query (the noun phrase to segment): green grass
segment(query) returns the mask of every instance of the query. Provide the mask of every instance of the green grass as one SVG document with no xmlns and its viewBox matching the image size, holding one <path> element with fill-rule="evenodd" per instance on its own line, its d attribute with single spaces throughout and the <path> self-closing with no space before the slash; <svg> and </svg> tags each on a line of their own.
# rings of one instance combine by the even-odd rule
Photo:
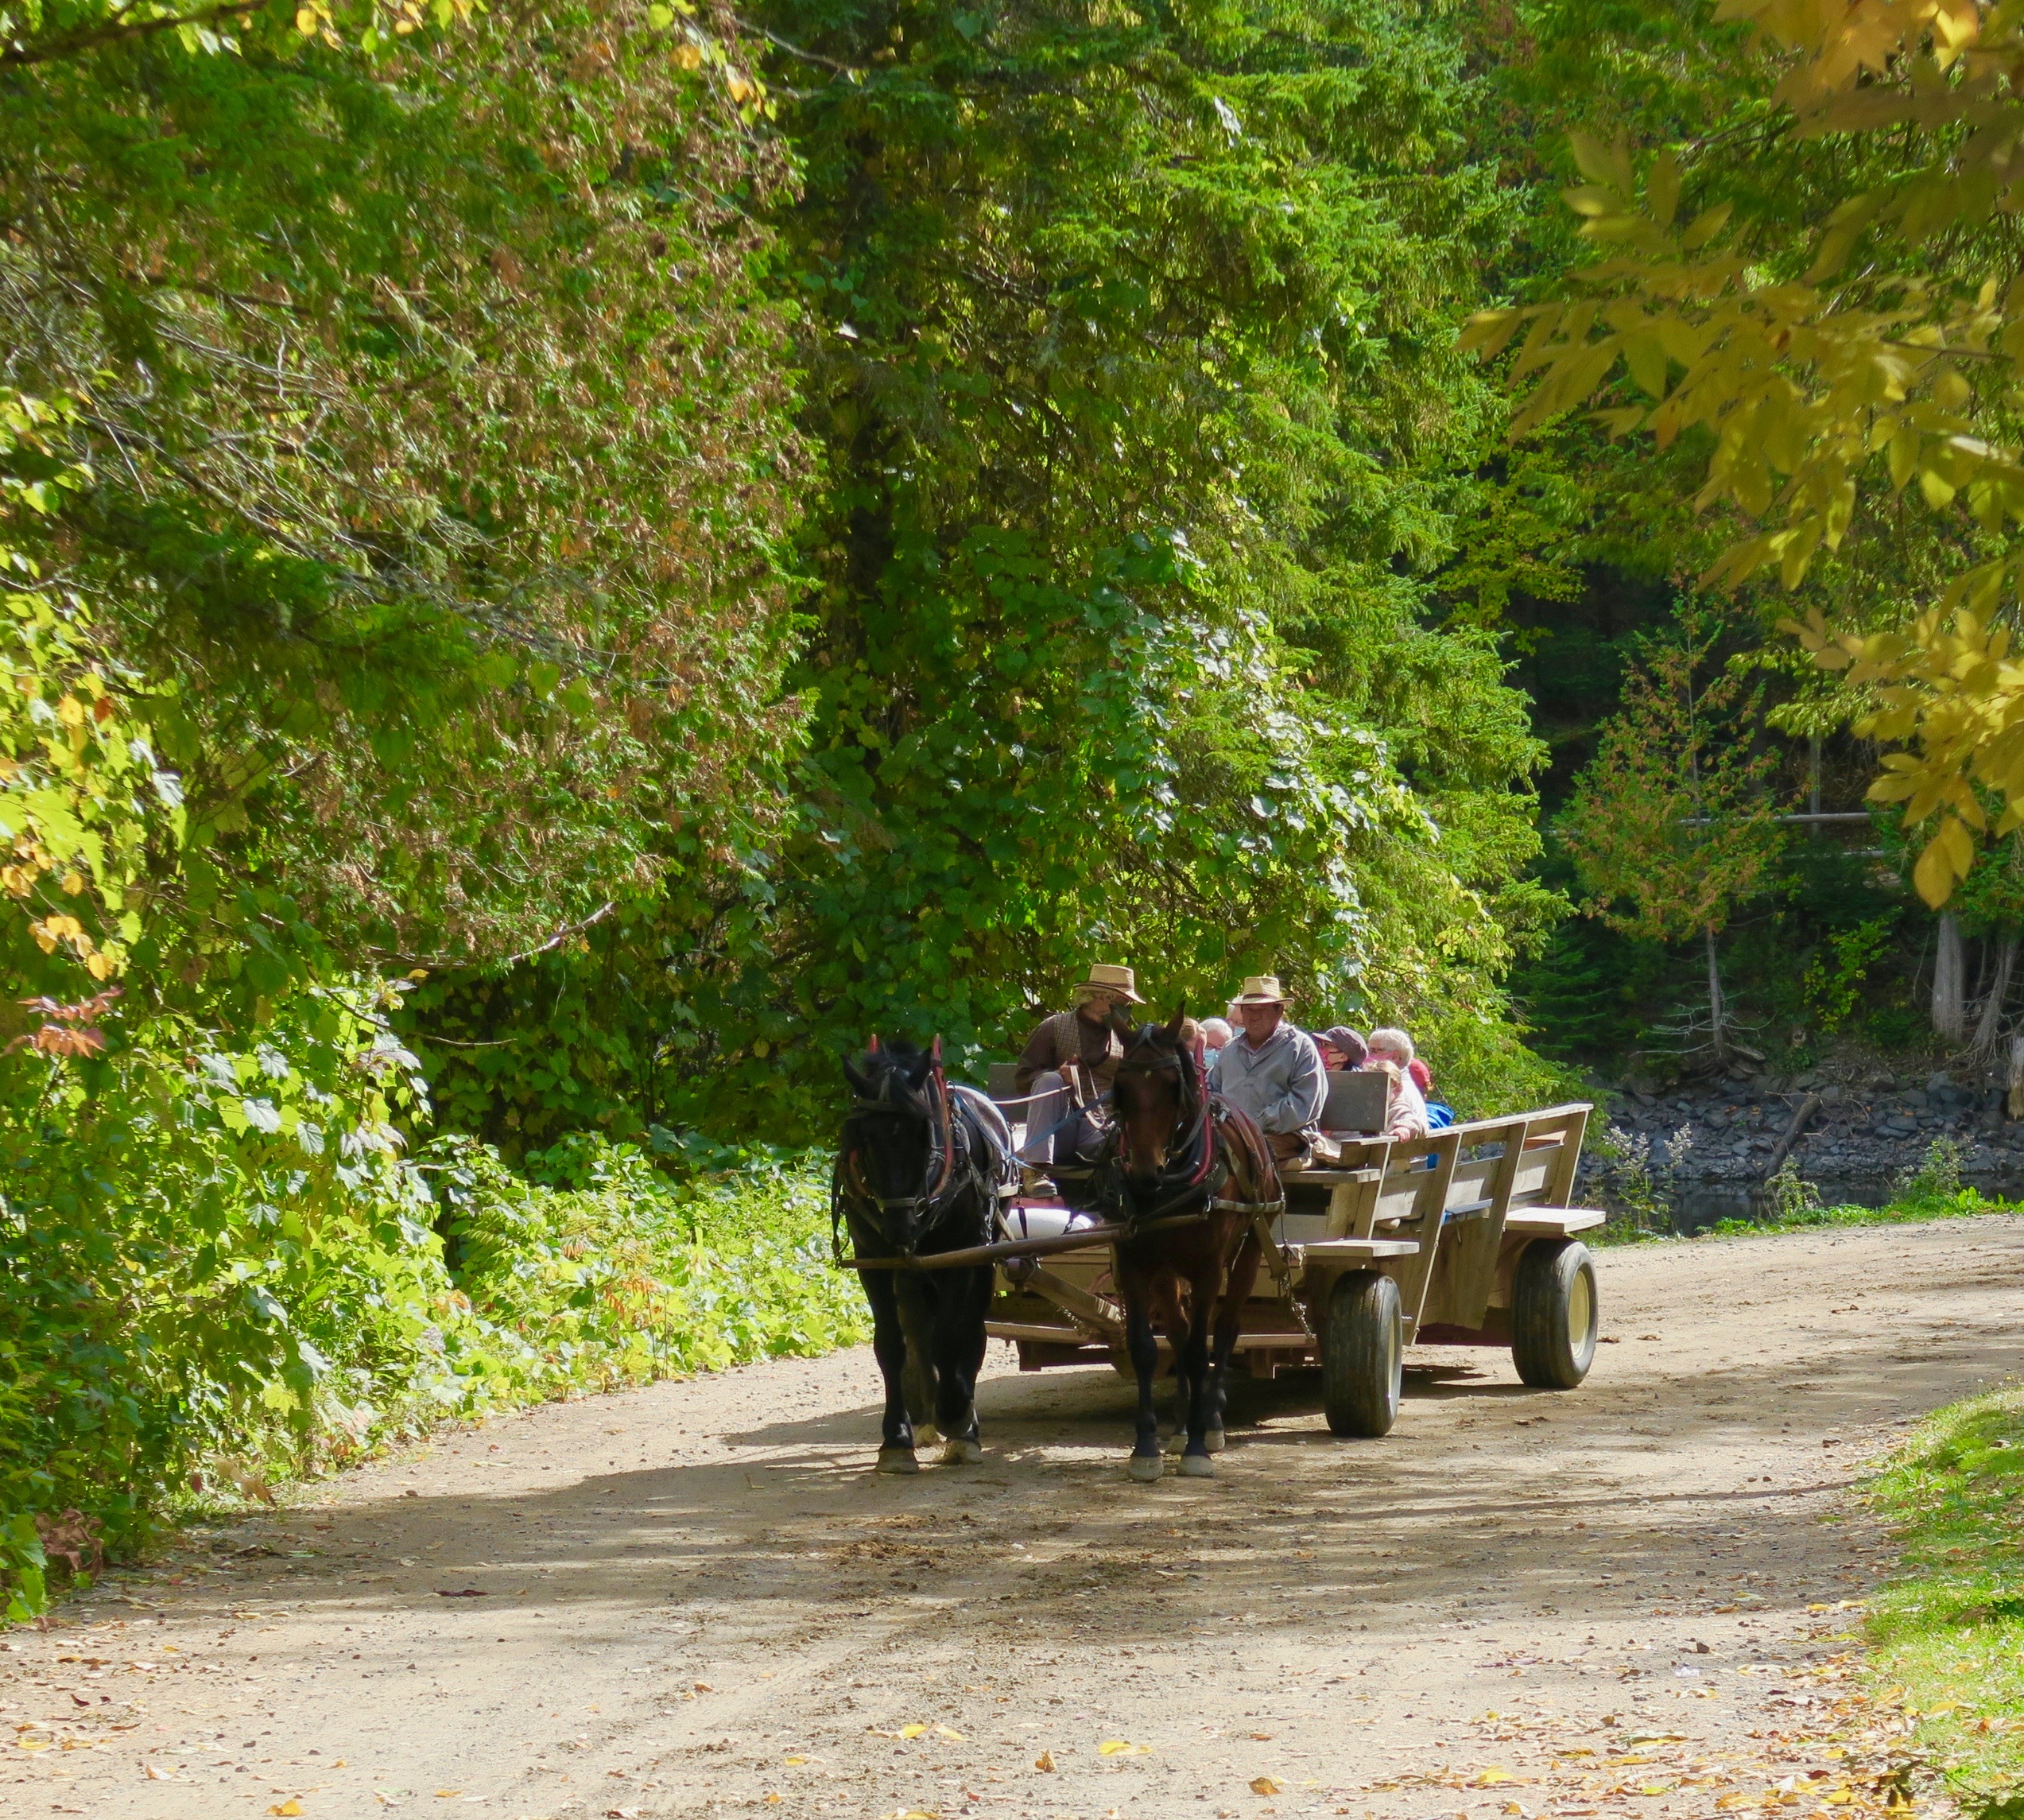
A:
<svg viewBox="0 0 2024 1820">
<path fill-rule="evenodd" d="M 1891 1523 L 1903 1551 L 1898 1573 L 1871 1604 L 1867 1624 L 1880 1684 L 1902 1688 L 1904 1709 L 1917 1716 L 1917 1737 L 1964 1812 L 1983 1820 L 2017 1820 L 2024 1814 L 2024 1535 L 2018 1496 L 2024 1484 L 2024 1387 L 2013 1387 L 1940 1410 L 1916 1431 L 1867 1488 L 1873 1506 Z"/>
<path fill-rule="evenodd" d="M 1584 1236 L 1591 1247 L 1663 1242 L 1692 1243 L 1711 1238 L 1795 1232 L 1824 1228 L 1925 1222 L 1945 1219 L 2024 1212 L 2024 1203 L 1986 1196 L 1974 1188 L 1963 1188 L 1945 1194 L 1906 1194 L 1878 1208 L 1855 1205 L 1801 1208 L 1762 1217 L 1723 1219 L 1689 1237 L 1614 1216 L 1605 1227 Z"/>
<path fill-rule="evenodd" d="M 1906 1195 L 1879 1207 L 1847 1205 L 1828 1208 L 1802 1208 L 1765 1219 L 1726 1219 L 1707 1229 L 1711 1235 L 1726 1236 L 1812 1230 L 1824 1228 L 1916 1222 L 2019 1211 L 2020 1204 L 1986 1196 L 1975 1188 L 1960 1188 L 1950 1193 Z"/>
</svg>

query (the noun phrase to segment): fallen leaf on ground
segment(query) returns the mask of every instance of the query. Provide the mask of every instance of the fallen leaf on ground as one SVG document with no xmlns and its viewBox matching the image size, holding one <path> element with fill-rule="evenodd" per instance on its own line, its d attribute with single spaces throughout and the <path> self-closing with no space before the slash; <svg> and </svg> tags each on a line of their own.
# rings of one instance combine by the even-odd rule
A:
<svg viewBox="0 0 2024 1820">
<path fill-rule="evenodd" d="M 49 1748 L 50 1740 L 45 1739 L 17 1738 L 15 1741 L 18 1748 L 25 1751 L 40 1751 Z"/>
<path fill-rule="evenodd" d="M 799 1755 L 789 1755 L 784 1758 L 785 1764 L 790 1766 L 797 1766 L 805 1764 L 808 1760 L 805 1756 Z"/>
<path fill-rule="evenodd" d="M 283 1803 L 272 1805 L 266 1810 L 269 1815 L 289 1817 L 302 1815 L 304 1810 L 298 1801 L 291 1799 Z"/>
<path fill-rule="evenodd" d="M 455 1598 L 472 1598 L 487 1596 L 486 1591 L 483 1589 L 467 1588 L 459 1589 L 436 1589 L 437 1596 Z"/>
<path fill-rule="evenodd" d="M 1272 1795 L 1282 1792 L 1282 1785 L 1270 1776 L 1262 1775 L 1252 1779 L 1248 1785 L 1252 1792 L 1262 1795 Z"/>
<path fill-rule="evenodd" d="M 938 1724 L 934 1729 L 940 1734 L 948 1738 L 958 1741 L 967 1741 L 964 1735 L 944 1725 Z"/>
<path fill-rule="evenodd" d="M 1517 1783 L 1521 1779 L 1511 1772 L 1497 1765 L 1487 1768 L 1467 1784 L 1473 1787 L 1487 1787 Z"/>
<path fill-rule="evenodd" d="M 918 1738 L 925 1735 L 929 1729 L 925 1724 L 914 1723 L 901 1726 L 895 1735 L 903 1740 L 911 1740 Z"/>
<path fill-rule="evenodd" d="M 1138 1754 L 1152 1754 L 1152 1747 L 1119 1739 L 1104 1740 L 1099 1746 L 1099 1754 L 1106 1757 Z"/>
<path fill-rule="evenodd" d="M 438 1789 L 433 1792 L 438 1799 L 452 1799 L 459 1797 L 463 1792 L 460 1789 Z"/>
<path fill-rule="evenodd" d="M 1057 1768 L 1050 1751 L 1044 1750 L 1034 1761 L 1035 1770 L 1052 1773 Z"/>
</svg>

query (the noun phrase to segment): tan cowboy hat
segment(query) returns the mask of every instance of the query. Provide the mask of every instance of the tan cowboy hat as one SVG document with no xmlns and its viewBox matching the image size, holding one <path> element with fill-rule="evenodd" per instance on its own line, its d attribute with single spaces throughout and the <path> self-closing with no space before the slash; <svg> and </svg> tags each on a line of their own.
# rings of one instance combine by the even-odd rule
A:
<svg viewBox="0 0 2024 1820">
<path fill-rule="evenodd" d="M 1146 1002 L 1136 993 L 1134 969 L 1127 966 L 1095 963 L 1088 969 L 1088 977 L 1075 989 L 1078 995 L 1100 992 L 1113 994 L 1134 1005 Z"/>
<path fill-rule="evenodd" d="M 1286 1002 L 1277 976 L 1246 976 L 1240 994 L 1231 1003 L 1235 1005 L 1284 1005 Z"/>
</svg>

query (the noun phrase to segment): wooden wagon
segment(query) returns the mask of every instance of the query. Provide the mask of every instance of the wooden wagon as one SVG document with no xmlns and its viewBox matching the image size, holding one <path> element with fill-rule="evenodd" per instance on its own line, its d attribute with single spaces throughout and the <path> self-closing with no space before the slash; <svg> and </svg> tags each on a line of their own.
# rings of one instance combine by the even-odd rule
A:
<svg viewBox="0 0 2024 1820">
<path fill-rule="evenodd" d="M 1272 1224 L 1265 1265 L 1243 1313 L 1234 1368 L 1267 1379 L 1289 1368 L 1320 1364 L 1327 1422 L 1340 1435 L 1381 1436 L 1398 1413 L 1403 1349 L 1414 1344 L 1508 1348 L 1522 1380 L 1540 1387 L 1572 1389 L 1586 1377 L 1596 1345 L 1598 1307 L 1592 1255 L 1576 1235 L 1602 1224 L 1604 1214 L 1568 1205 L 1590 1105 L 1576 1104 L 1456 1127 L 1409 1143 L 1347 1136 L 1332 1164 L 1286 1176 L 1286 1209 Z M 1022 1370 L 1105 1362 L 1125 1371 L 1123 1310 L 1114 1290 L 1108 1243 L 1000 1259 L 987 1332 L 1016 1345 Z M 1012 1205 L 1011 1218 L 1059 1205 L 1037 1196 Z"/>
</svg>

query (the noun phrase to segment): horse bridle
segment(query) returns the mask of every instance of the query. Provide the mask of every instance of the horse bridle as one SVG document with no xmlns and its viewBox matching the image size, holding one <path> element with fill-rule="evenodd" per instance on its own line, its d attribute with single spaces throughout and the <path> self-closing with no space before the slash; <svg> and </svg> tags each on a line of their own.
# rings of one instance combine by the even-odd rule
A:
<svg viewBox="0 0 2024 1820">
<path fill-rule="evenodd" d="M 1193 1080 L 1178 1049 L 1170 1055 L 1161 1055 L 1149 1061 L 1134 1061 L 1130 1050 L 1120 1063 L 1119 1071 L 1175 1073 L 1180 1077 L 1185 1100 L 1192 1085 L 1196 1102 L 1188 1129 L 1182 1143 L 1181 1154 L 1187 1157 L 1199 1147 L 1200 1158 L 1192 1165 L 1184 1163 L 1173 1174 L 1155 1177 L 1156 1182 L 1171 1189 L 1154 1207 L 1129 1216 L 1133 1220 L 1157 1217 L 1191 1197 L 1208 1180 L 1216 1161 L 1217 1128 L 1213 1116 L 1212 1099 L 1204 1083 Z M 1123 1122 L 1120 1118 L 1114 1127 L 1119 1162 L 1123 1162 L 1126 1136 Z M 1134 1050 L 1148 1046 L 1142 1040 L 1134 1044 Z"/>
<path fill-rule="evenodd" d="M 925 1177 L 933 1182 L 922 1193 L 892 1197 L 874 1193 L 864 1179 L 859 1151 L 854 1145 L 844 1152 L 841 1170 L 848 1197 L 862 1205 L 875 1206 L 882 1214 L 910 1213 L 934 1209 L 948 1195 L 954 1177 L 956 1147 L 952 1100 L 941 1063 L 939 1038 L 932 1049 L 929 1081 L 929 1108 L 924 1115 L 892 1098 L 896 1072 L 890 1069 L 882 1076 L 876 1099 L 854 1096 L 846 1123 L 862 1116 L 925 1118 L 929 1134 L 929 1153 Z"/>
</svg>

